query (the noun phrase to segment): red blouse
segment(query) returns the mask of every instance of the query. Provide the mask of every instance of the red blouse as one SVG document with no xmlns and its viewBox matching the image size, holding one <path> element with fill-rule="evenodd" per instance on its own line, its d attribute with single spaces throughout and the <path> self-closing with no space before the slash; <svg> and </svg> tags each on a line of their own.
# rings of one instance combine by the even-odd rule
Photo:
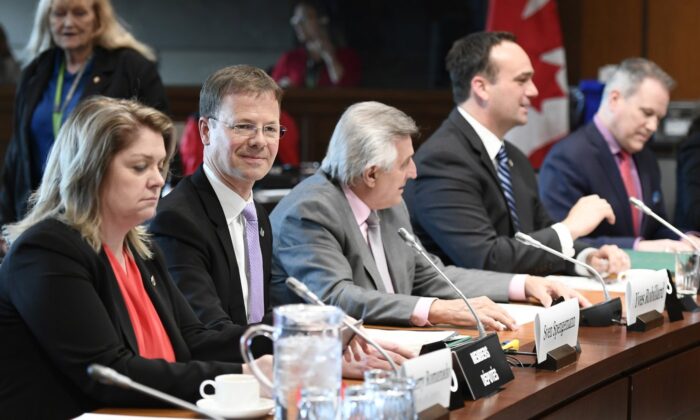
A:
<svg viewBox="0 0 700 420">
<path fill-rule="evenodd" d="M 104 244 L 102 245 L 109 260 L 123 296 L 136 338 L 140 356 L 150 359 L 163 359 L 169 362 L 175 362 L 175 357 L 172 345 L 158 314 L 144 287 L 142 277 L 133 257 L 126 246 L 122 250 L 126 264 L 126 272 L 108 246 Z"/>
</svg>

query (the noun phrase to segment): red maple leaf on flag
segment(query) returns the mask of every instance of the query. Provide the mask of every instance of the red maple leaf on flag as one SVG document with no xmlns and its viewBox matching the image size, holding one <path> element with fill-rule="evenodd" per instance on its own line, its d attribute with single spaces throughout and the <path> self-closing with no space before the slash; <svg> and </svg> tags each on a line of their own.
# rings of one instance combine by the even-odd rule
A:
<svg viewBox="0 0 700 420">
<path fill-rule="evenodd" d="M 532 107 L 542 112 L 541 104 L 545 99 L 562 97 L 566 95 L 561 89 L 556 81 L 556 75 L 561 66 L 548 63 L 542 60 L 543 55 L 555 49 L 563 46 L 556 4 L 551 0 L 544 0 L 547 3 L 542 6 L 543 0 L 494 0 L 490 0 L 487 30 L 492 31 L 507 31 L 512 33 L 517 37 L 517 41 L 528 54 L 532 62 L 535 72 L 533 80 L 539 91 L 539 95 L 532 99 Z M 537 11 L 523 19 L 526 7 L 540 7 Z"/>
</svg>

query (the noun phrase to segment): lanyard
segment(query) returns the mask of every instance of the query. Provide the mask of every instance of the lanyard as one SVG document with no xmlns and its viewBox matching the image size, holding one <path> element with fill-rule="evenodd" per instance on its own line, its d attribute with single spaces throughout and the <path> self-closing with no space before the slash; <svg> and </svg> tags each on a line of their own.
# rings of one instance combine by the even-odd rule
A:
<svg viewBox="0 0 700 420">
<path fill-rule="evenodd" d="M 65 60 L 62 61 L 59 70 L 56 89 L 54 97 L 54 104 L 52 118 L 54 139 L 56 138 L 62 124 L 63 115 L 68 104 L 71 100 L 75 92 L 90 59 L 89 58 L 81 67 L 74 79 L 62 105 L 61 102 L 61 97 L 65 71 Z"/>
</svg>

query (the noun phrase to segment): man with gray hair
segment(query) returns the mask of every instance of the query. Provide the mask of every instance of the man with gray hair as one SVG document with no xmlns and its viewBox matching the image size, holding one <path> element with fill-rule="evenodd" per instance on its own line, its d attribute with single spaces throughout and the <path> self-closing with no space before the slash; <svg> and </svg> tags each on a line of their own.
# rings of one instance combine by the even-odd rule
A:
<svg viewBox="0 0 700 420">
<path fill-rule="evenodd" d="M 403 188 L 408 180 L 417 177 L 413 159 L 412 139 L 418 132 L 415 122 L 398 109 L 376 102 L 363 102 L 350 106 L 341 117 L 331 138 L 327 154 L 318 172 L 298 185 L 277 205 L 270 217 L 274 234 L 271 295 L 273 305 L 298 301 L 286 287 L 285 280 L 289 275 L 302 281 L 327 304 L 338 306 L 350 315 L 370 323 L 421 326 L 440 323 L 471 326 L 476 325 L 465 305 L 427 262 L 403 243 L 397 232 L 399 228 L 411 229 L 407 210 L 402 200 Z M 524 288 L 521 298 L 534 297 L 546 305 L 550 305 L 553 297 L 578 297 L 584 306 L 589 303 L 577 293 L 557 283 L 536 277 L 505 274 L 443 266 L 438 258 L 432 258 L 471 300 L 484 324 L 491 329 L 518 328 L 514 320 L 490 299 L 506 302 L 512 295 L 512 282 Z"/>
<path fill-rule="evenodd" d="M 540 171 L 539 188 L 543 203 L 552 216 L 556 218 L 566 214 L 576 201 L 584 195 L 597 194 L 609 202 L 617 218 L 614 224 L 604 221 L 586 237 L 593 244 L 613 243 L 621 247 L 646 251 L 691 250 L 691 245 L 677 240 L 677 235 L 630 204 L 629 197 L 637 197 L 662 217 L 667 218 L 660 183 L 660 172 L 656 157 L 648 146 L 648 142 L 657 129 L 660 121 L 666 114 L 671 90 L 675 84 L 672 78 L 654 63 L 643 58 L 629 58 L 620 64 L 605 87 L 601 104 L 592 121 L 555 145 L 546 158 Z"/>
</svg>

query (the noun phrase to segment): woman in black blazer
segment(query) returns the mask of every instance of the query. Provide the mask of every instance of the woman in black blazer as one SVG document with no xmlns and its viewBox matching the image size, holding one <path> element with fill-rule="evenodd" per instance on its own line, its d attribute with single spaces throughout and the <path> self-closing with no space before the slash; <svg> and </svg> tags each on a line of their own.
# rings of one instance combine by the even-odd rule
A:
<svg viewBox="0 0 700 420">
<path fill-rule="evenodd" d="M 93 95 L 99 95 L 117 98 L 134 99 L 162 111 L 167 112 L 165 91 L 155 64 L 155 56 L 150 48 L 138 41 L 118 23 L 109 0 L 40 0 L 37 6 L 32 33 L 26 51 L 31 61 L 23 72 L 17 89 L 14 109 L 13 134 L 6 153 L 0 188 L 0 225 L 14 222 L 22 218 L 26 212 L 28 196 L 38 185 L 42 175 L 46 156 L 62 123 L 81 100 Z"/>
<path fill-rule="evenodd" d="M 141 224 L 154 215 L 168 161 L 174 150 L 171 121 L 160 112 L 132 101 L 95 97 L 81 102 L 66 122 L 49 157 L 41 185 L 31 199 L 31 210 L 21 222 L 6 226 L 5 235 L 11 247 L 0 269 L 0 418 L 68 418 L 105 406 L 150 406 L 162 404 L 132 391 L 102 385 L 88 378 L 86 368 L 93 363 L 105 365 L 146 385 L 191 401 L 198 399 L 198 386 L 203 380 L 221 374 L 247 372 L 247 366 L 240 364 L 237 330 L 210 331 L 204 328 L 168 275 L 161 255 L 151 244 Z M 143 334 L 143 318 L 136 323 L 133 312 L 151 306 L 154 310 L 149 320 L 162 334 Z M 131 283 L 145 292 L 135 301 L 125 288 L 123 277 L 130 267 L 137 267 Z M 144 355 L 148 345 L 159 344 L 158 356 Z M 271 355 L 258 360 L 268 372 L 271 367 Z"/>
</svg>

